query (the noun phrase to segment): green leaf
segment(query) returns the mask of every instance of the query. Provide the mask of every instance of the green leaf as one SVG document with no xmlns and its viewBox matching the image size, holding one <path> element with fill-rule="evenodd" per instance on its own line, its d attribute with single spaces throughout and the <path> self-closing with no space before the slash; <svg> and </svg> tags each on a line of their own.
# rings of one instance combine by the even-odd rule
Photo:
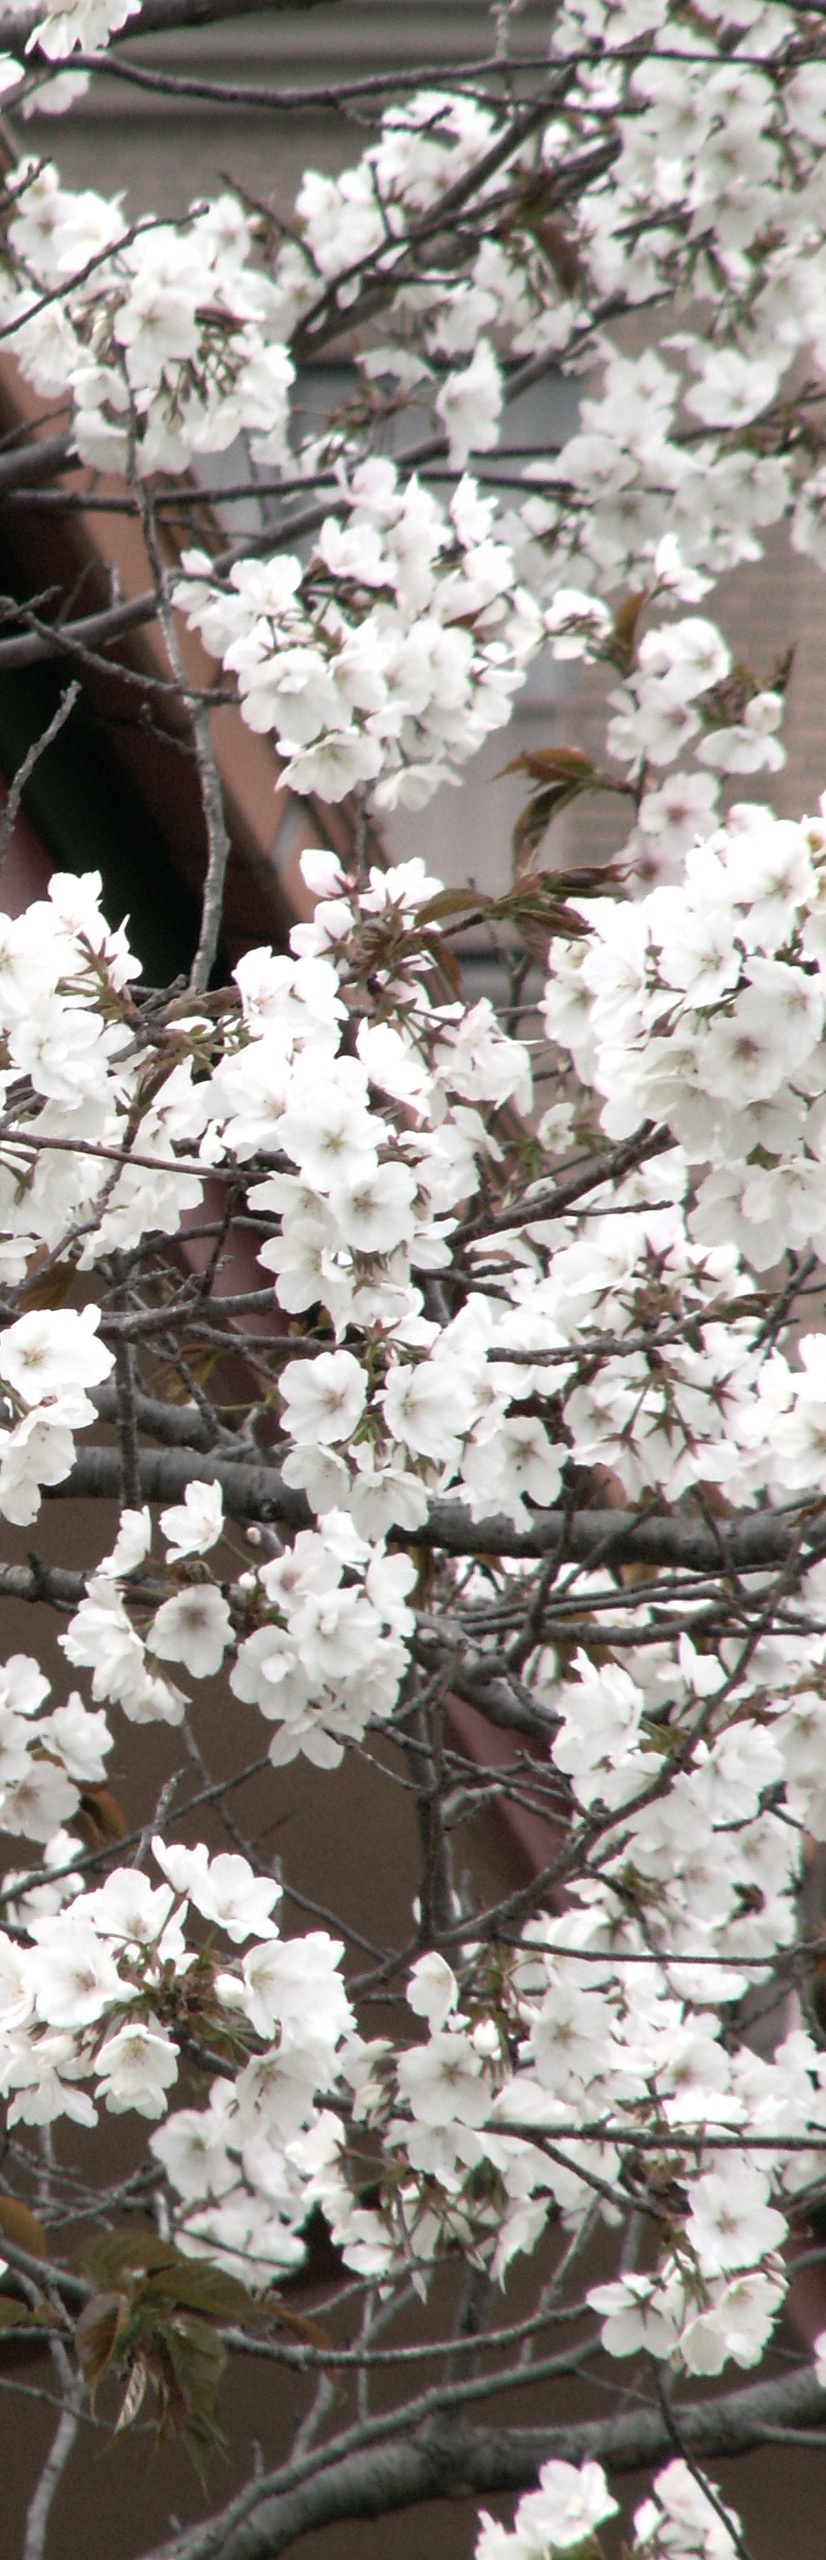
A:
<svg viewBox="0 0 826 2560">
<path fill-rule="evenodd" d="M 88 2274 L 103 2286 L 117 2282 L 118 2277 L 147 2270 L 176 2265 L 180 2256 L 172 2243 L 161 2240 L 156 2232 L 138 2227 L 121 2228 L 94 2236 L 76 2249 L 70 2262 L 82 2274 Z"/>
<path fill-rule="evenodd" d="M 226 2350 L 210 2323 L 194 2314 L 183 2313 L 158 2328 L 157 2341 L 168 2360 L 169 2371 L 165 2377 L 165 2413 L 169 2424 L 181 2435 L 196 2470 L 204 2482 L 211 2454 L 226 2442 L 218 2418 L 218 2390 L 226 2362 Z"/>
<path fill-rule="evenodd" d="M 56 2315 L 48 2308 L 34 2308 L 15 2297 L 0 2293 L 0 2331 L 23 2326 L 27 2328 L 34 2326 L 53 2328 L 57 2325 Z"/>
<path fill-rule="evenodd" d="M 260 2326 L 271 2316 L 266 2306 L 255 2300 L 240 2281 L 211 2262 L 187 2259 L 179 2255 L 173 2264 L 150 2276 L 140 2290 L 140 2301 L 147 2304 L 172 2304 L 210 2318 L 242 2325 Z"/>
</svg>

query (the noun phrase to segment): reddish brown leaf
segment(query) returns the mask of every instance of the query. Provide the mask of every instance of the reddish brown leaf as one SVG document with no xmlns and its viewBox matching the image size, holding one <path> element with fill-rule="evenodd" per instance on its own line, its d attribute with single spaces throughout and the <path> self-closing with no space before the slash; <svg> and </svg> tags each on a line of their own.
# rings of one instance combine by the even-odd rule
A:
<svg viewBox="0 0 826 2560">
<path fill-rule="evenodd" d="M 85 2306 L 75 2326 L 75 2348 L 86 2381 L 92 2391 L 111 2364 L 118 2342 L 129 2318 L 131 2305 L 128 2295 L 120 2292 L 100 2292 Z"/>
</svg>

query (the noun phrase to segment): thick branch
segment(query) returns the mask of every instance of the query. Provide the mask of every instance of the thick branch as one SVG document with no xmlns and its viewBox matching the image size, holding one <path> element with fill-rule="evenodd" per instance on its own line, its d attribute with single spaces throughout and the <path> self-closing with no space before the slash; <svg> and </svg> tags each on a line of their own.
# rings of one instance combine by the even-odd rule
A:
<svg viewBox="0 0 826 2560">
<path fill-rule="evenodd" d="M 474 1523 L 460 1503 L 436 1499 L 430 1505 L 427 1523 L 415 1532 L 414 1542 L 454 1554 L 487 1554 L 500 1557 L 540 1557 L 554 1553 L 584 1563 L 603 1553 L 611 1564 L 630 1561 L 724 1576 L 729 1566 L 738 1573 L 764 1570 L 785 1561 L 798 1545 L 819 1551 L 826 1538 L 826 1513 L 801 1521 L 798 1513 L 771 1511 L 749 1514 L 721 1523 L 720 1537 L 691 1515 L 586 1510 L 570 1513 L 560 1508 L 534 1512 L 529 1529 L 521 1532 L 506 1515 L 496 1515 Z"/>
<path fill-rule="evenodd" d="M 0 667 L 13 668 L 41 662 L 72 650 L 74 644 L 83 649 L 98 643 L 104 645 L 154 619 L 157 612 L 157 600 L 153 589 L 129 601 L 114 604 L 77 620 L 29 630 L 12 637 L 0 640 Z M 27 608 L 20 607 L 22 616 Z"/>
<path fill-rule="evenodd" d="M 46 438 L 38 438 L 0 453 L 0 493 L 36 485 L 51 478 L 54 472 L 67 462 L 73 450 L 74 430 L 69 425 L 65 430 Z"/>
<path fill-rule="evenodd" d="M 167 1446 L 184 1447 L 189 1451 L 203 1452 L 213 1445 L 206 1422 L 193 1404 L 175 1405 L 145 1395 L 139 1390 L 135 1391 L 135 1411 L 138 1424 Z M 102 1419 L 115 1422 L 117 1415 L 117 1398 L 113 1387 L 104 1385 L 95 1390 L 93 1400 Z"/>
<path fill-rule="evenodd" d="M 597 2457 L 613 2475 L 636 2470 L 671 2454 L 674 2442 L 659 2407 L 557 2428 L 474 2429 L 448 2423 L 357 2451 L 279 2495 L 263 2492 L 252 2506 L 249 2489 L 220 2517 L 175 2537 L 146 2556 L 146 2560 L 228 2560 L 272 2560 L 306 2533 L 337 2520 L 376 2516 L 439 2497 L 484 2497 L 531 2487 L 541 2463 L 553 2457 L 575 2462 Z M 680 2439 L 700 2460 L 747 2452 L 762 2442 L 764 2427 L 804 2428 L 826 2422 L 826 2397 L 810 2367 L 779 2379 L 679 2408 Z"/>
<path fill-rule="evenodd" d="M 506 1514 L 475 1521 L 460 1501 L 434 1499 L 426 1523 L 414 1531 L 394 1531 L 399 1540 L 456 1555 L 481 1554 L 505 1558 L 540 1557 L 555 1553 L 582 1563 L 604 1553 L 612 1562 L 638 1561 L 705 1574 L 763 1571 L 787 1560 L 799 1546 L 808 1553 L 826 1548 L 826 1508 L 801 1518 L 798 1511 L 768 1511 L 744 1515 L 722 1523 L 720 1536 L 690 1515 L 584 1510 L 572 1513 L 562 1507 L 534 1512 L 528 1530 L 517 1529 Z M 286 1485 L 276 1466 L 239 1461 L 216 1450 L 166 1448 L 139 1452 L 141 1499 L 169 1504 L 181 1498 L 188 1481 L 219 1481 L 228 1511 L 236 1518 L 255 1521 L 280 1520 L 296 1527 L 311 1526 L 315 1517 L 302 1493 Z M 94 1445 L 80 1448 L 70 1475 L 59 1484 L 43 1488 L 45 1496 L 118 1500 L 121 1465 L 116 1451 Z"/>
<path fill-rule="evenodd" d="M 0 1564 L 0 1597 L 44 1603 L 63 1609 L 78 1608 L 86 1593 L 86 1575 L 38 1564 L 30 1566 Z"/>
<path fill-rule="evenodd" d="M 227 1509 L 237 1518 L 247 1520 L 281 1519 L 300 1527 L 309 1525 L 313 1518 L 304 1495 L 286 1486 L 275 1468 L 240 1463 L 215 1452 L 204 1453 L 172 1448 L 139 1452 L 140 1495 L 143 1501 L 169 1503 L 181 1499 L 188 1483 L 194 1480 L 221 1483 Z M 94 1446 L 80 1450 L 69 1476 L 60 1485 L 43 1491 L 89 1499 L 119 1500 L 121 1472 L 119 1451 Z"/>
</svg>

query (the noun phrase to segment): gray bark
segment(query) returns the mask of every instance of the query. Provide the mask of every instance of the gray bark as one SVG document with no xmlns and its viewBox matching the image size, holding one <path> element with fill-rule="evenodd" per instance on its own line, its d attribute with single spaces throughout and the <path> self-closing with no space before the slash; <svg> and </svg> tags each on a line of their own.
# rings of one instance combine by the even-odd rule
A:
<svg viewBox="0 0 826 2560">
<path fill-rule="evenodd" d="M 445 2417 L 423 2430 L 335 2458 L 302 2481 L 279 2492 L 276 2478 L 251 2485 L 219 2516 L 158 2546 L 144 2560 L 273 2560 L 303 2535 L 333 2521 L 384 2514 L 440 2497 L 482 2498 L 532 2487 L 541 2463 L 553 2457 L 575 2462 L 594 2457 L 614 2476 L 644 2468 L 674 2454 L 674 2437 L 659 2407 L 553 2428 L 471 2428 Z M 674 2430 L 693 2457 L 702 2461 L 747 2452 L 762 2442 L 764 2427 L 808 2428 L 826 2422 L 826 2396 L 809 2367 L 777 2380 L 688 2404 L 673 2411 Z"/>
<path fill-rule="evenodd" d="M 504 1558 L 539 1558 L 555 1554 L 586 1563 L 604 1555 L 609 1562 L 641 1561 L 661 1567 L 720 1576 L 732 1569 L 740 1573 L 764 1572 L 785 1562 L 799 1548 L 810 1554 L 826 1549 L 826 1511 L 764 1511 L 720 1521 L 720 1535 L 690 1514 L 637 1513 L 618 1509 L 569 1511 L 561 1505 L 533 1513 L 528 1530 L 517 1529 L 508 1515 L 494 1515 L 475 1522 L 462 1502 L 435 1498 L 422 1528 L 392 1533 L 398 1540 L 456 1555 L 487 1555 Z M 219 1481 L 228 1511 L 237 1518 L 254 1521 L 279 1520 L 296 1527 L 313 1525 L 314 1517 L 302 1492 L 286 1485 L 275 1464 L 242 1462 L 222 1452 L 184 1447 L 140 1451 L 141 1499 L 168 1504 L 179 1499 L 190 1480 Z M 70 1475 L 55 1487 L 44 1487 L 45 1498 L 119 1499 L 120 1461 L 118 1452 L 94 1445 L 80 1447 Z"/>
</svg>

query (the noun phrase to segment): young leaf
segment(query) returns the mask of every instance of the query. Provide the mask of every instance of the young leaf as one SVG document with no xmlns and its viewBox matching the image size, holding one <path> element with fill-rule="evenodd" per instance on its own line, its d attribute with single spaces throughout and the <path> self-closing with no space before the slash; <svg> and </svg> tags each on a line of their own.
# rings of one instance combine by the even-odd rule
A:
<svg viewBox="0 0 826 2560">
<path fill-rule="evenodd" d="M 177 2256 L 172 2262 L 149 2276 L 145 2285 L 141 2287 L 141 2299 L 148 2303 L 173 2304 L 211 2318 L 240 2325 L 261 2325 L 269 2316 L 267 2306 L 258 2302 L 240 2281 L 208 2261 L 199 2261 Z"/>
<path fill-rule="evenodd" d="M 113 2431 L 113 2439 L 133 2423 L 141 2409 L 149 2378 L 149 2367 L 144 2357 L 138 2354 L 132 2366 L 122 2404 Z"/>
<path fill-rule="evenodd" d="M 533 779 L 541 783 L 587 782 L 594 770 L 591 760 L 580 750 L 555 747 L 522 752 L 507 762 L 496 778 L 515 772 L 525 772 Z"/>
<path fill-rule="evenodd" d="M 606 653 L 612 662 L 622 674 L 628 674 L 634 663 L 636 652 L 636 634 L 640 616 L 649 599 L 648 589 L 631 591 L 616 611 L 611 641 Z"/>
<path fill-rule="evenodd" d="M 155 2336 L 165 2366 L 162 2393 L 165 2419 L 174 2432 L 181 2434 L 200 2479 L 205 2480 L 210 2456 L 225 2441 L 218 2419 L 218 2390 L 226 2362 L 226 2349 L 209 2322 L 195 2314 L 183 2313 L 159 2326 Z"/>
<path fill-rule="evenodd" d="M 157 2233 L 137 2228 L 121 2228 L 95 2235 L 76 2249 L 69 2263 L 82 2274 L 87 2274 L 103 2285 L 116 2283 L 118 2278 L 136 2272 L 183 2263 L 171 2242 L 162 2242 Z"/>
<path fill-rule="evenodd" d="M 489 900 L 473 887 L 445 889 L 437 893 L 416 910 L 416 924 L 421 925 L 477 911 L 482 914 L 487 913 Z"/>
<path fill-rule="evenodd" d="M 54 2328 L 56 2324 L 55 2316 L 48 2307 L 35 2308 L 11 2295 L 0 2293 L 0 2331 L 21 2327 L 28 2328 L 35 2326 Z"/>
<path fill-rule="evenodd" d="M 110 1841 L 123 1838 L 126 1832 L 126 1820 L 117 1799 L 105 1785 L 86 1787 L 82 1792 L 72 1827 L 88 1847 L 95 1849 Z"/>
<path fill-rule="evenodd" d="M 0 2195 L 0 2232 L 13 2245 L 38 2258 L 46 2259 L 49 2253 L 46 2235 L 40 2222 L 28 2206 L 16 2198 Z"/>
</svg>

